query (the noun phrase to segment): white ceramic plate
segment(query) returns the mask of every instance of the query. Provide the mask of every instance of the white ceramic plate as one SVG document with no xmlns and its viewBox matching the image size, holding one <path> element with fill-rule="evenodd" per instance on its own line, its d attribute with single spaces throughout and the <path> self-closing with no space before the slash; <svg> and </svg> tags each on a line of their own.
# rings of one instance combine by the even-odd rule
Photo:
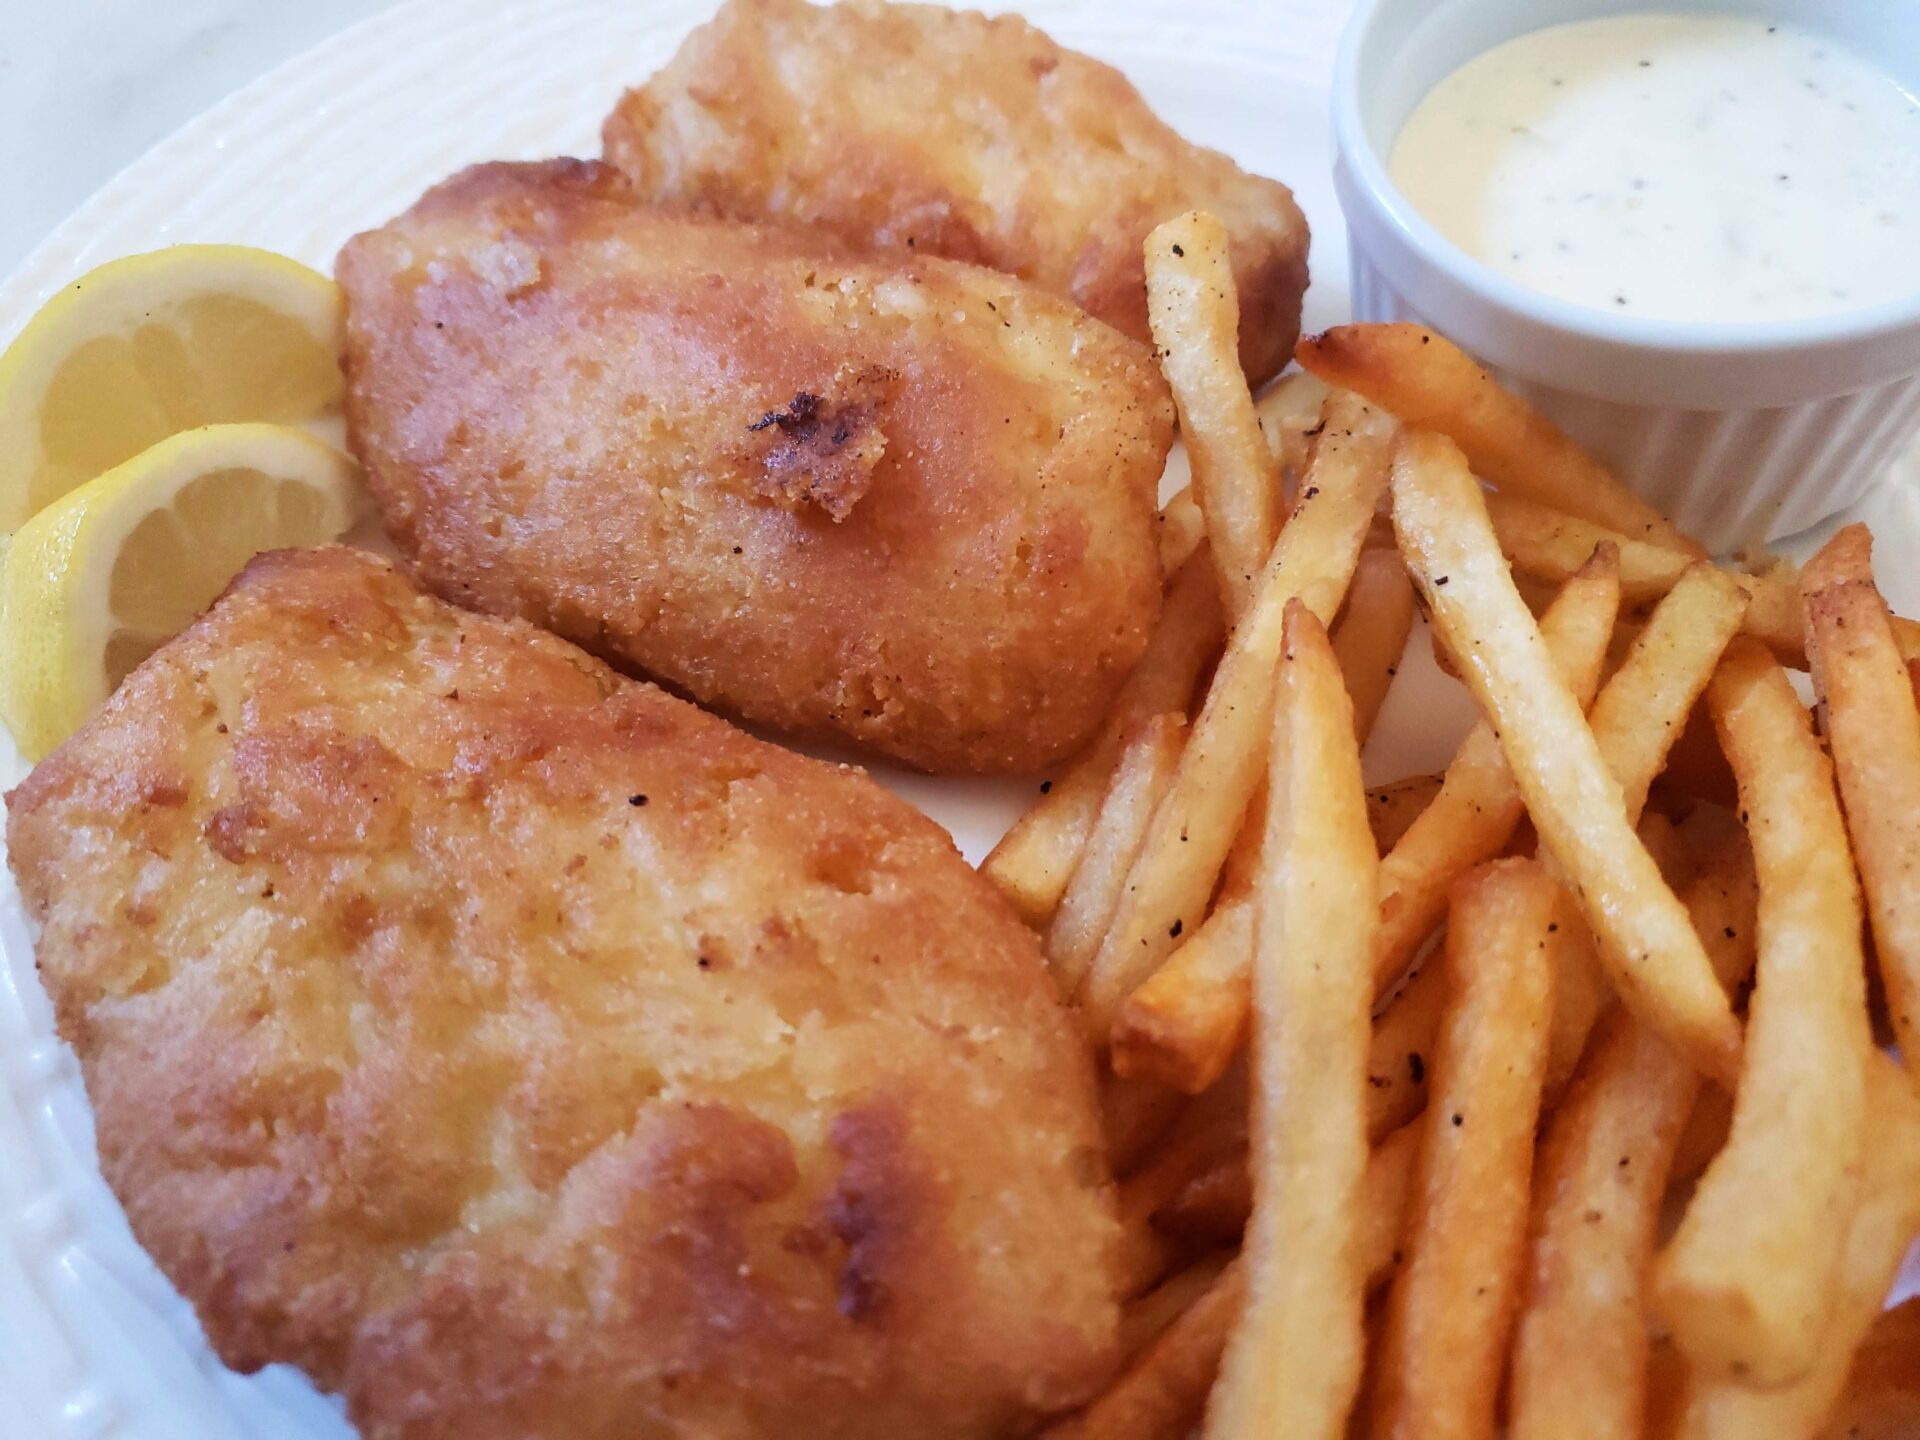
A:
<svg viewBox="0 0 1920 1440">
<path fill-rule="evenodd" d="M 655 69 L 715 0 L 416 0 L 342 34 L 233 96 L 132 165 L 65 223 L 0 290 L 0 344 L 61 284 L 106 259 L 182 241 L 237 241 L 272 248 L 327 270 L 341 241 L 405 208 L 425 187 L 472 160 L 597 153 L 597 126 L 622 89 Z M 348 1440 L 340 1407 L 281 1366 L 247 1378 L 228 1373 L 207 1348 L 191 1312 L 135 1243 L 95 1164 L 91 1119 L 74 1059 L 56 1040 L 16 889 L 0 874 L 0 1436 L 7 1440 Z M 1294 186 L 1314 230 L 1307 324 L 1316 329 L 1347 316 L 1344 235 L 1327 176 L 1326 77 L 1348 0 L 1181 0 L 1027 0 L 1018 7 L 1062 41 L 1121 66 L 1178 129 Z M 1421 660 L 1405 667 L 1367 759 L 1375 780 L 1441 767 L 1471 712 L 1463 693 Z M 1031 782 L 957 783 L 891 774 L 881 776 L 941 821 L 976 860 L 1031 794 Z M 1861 507 L 1875 528 L 1896 604 L 1920 614 L 1920 519 L 1912 485 L 1887 484 Z M 0 733 L 0 781 L 14 783 L 25 769 Z"/>
</svg>

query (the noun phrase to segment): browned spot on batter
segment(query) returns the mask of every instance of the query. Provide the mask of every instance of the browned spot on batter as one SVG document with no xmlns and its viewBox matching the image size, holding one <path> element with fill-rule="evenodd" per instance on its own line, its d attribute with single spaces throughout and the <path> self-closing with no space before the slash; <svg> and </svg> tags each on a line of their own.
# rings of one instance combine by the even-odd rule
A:
<svg viewBox="0 0 1920 1440">
<path fill-rule="evenodd" d="M 251 805 L 241 804 L 223 807 L 210 815 L 203 827 L 203 832 L 210 848 L 224 859 L 235 864 L 243 863 L 253 856 L 250 832 L 260 829 L 262 821 Z"/>
<path fill-rule="evenodd" d="M 878 413 L 899 387 L 899 373 L 889 367 L 844 365 L 824 392 L 798 391 L 784 409 L 768 412 L 747 428 L 759 438 L 754 480 L 760 493 L 794 511 L 811 504 L 826 512 L 836 523 L 845 519 L 865 494 L 886 447 L 886 437 L 877 420 Z"/>
<path fill-rule="evenodd" d="M 839 1276 L 839 1312 L 856 1323 L 879 1323 L 894 1303 L 888 1278 L 907 1264 L 924 1228 L 929 1204 L 923 1181 L 913 1168 L 906 1117 L 896 1104 L 880 1101 L 841 1113 L 832 1122 L 829 1141 L 845 1162 L 826 1212 L 827 1223 L 848 1250 Z"/>
</svg>

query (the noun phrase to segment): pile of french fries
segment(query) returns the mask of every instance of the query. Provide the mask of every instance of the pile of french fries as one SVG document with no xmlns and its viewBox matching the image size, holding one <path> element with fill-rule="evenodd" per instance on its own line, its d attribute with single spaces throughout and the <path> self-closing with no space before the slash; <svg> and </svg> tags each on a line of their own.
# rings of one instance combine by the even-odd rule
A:
<svg viewBox="0 0 1920 1440">
<path fill-rule="evenodd" d="M 1723 569 L 1541 416 L 1438 335 L 1409 325 L 1350 325 L 1301 341 L 1298 370 L 1256 401 L 1235 360 L 1238 317 L 1222 226 L 1198 212 L 1166 223 L 1146 243 L 1149 312 L 1192 461 L 1193 483 L 1162 512 L 1168 591 L 1161 626 L 1105 728 L 982 866 L 1033 926 L 1101 1061 L 1122 1220 L 1127 1365 L 1103 1397 L 1056 1427 L 1060 1440 L 1334 1440 L 1344 1436 L 1619 1440 L 1920 1435 L 1920 1308 L 1882 1308 L 1920 1222 L 1920 640 L 1876 591 L 1866 530 L 1845 528 L 1803 569 Z M 1444 772 L 1366 791 L 1359 756 L 1413 633 L 1417 605 L 1439 661 L 1470 689 L 1482 715 Z M 1876 1016 L 1906 1053 L 1907 1071 L 1877 1046 Z M 1807 668 L 1818 704 L 1810 714 L 1788 669 Z"/>
</svg>

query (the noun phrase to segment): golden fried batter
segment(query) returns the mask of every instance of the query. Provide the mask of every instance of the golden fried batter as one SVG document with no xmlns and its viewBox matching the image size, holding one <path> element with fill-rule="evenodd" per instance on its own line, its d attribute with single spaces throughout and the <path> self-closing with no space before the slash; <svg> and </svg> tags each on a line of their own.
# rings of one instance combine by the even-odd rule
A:
<svg viewBox="0 0 1920 1440">
<path fill-rule="evenodd" d="M 523 624 L 466 615 L 422 595 L 381 560 L 340 549 L 260 557 L 205 618 L 139 668 L 95 719 L 9 796 L 11 864 L 42 931 L 38 962 L 95 1107 L 101 1162 L 141 1241 L 195 1305 L 215 1347 L 236 1368 L 289 1360 L 342 1393 L 368 1440 L 729 1440 L 997 1436 L 1088 1395 L 1109 1363 L 1115 1320 L 1105 1264 L 1113 1231 L 1086 1057 L 1051 993 L 1036 945 L 934 826 L 859 774 L 774 749 Z"/>
<path fill-rule="evenodd" d="M 1240 357 L 1254 384 L 1280 371 L 1292 354 L 1307 277 L 1308 227 L 1285 185 L 1243 172 L 1225 155 L 1190 144 L 1158 119 L 1119 71 L 1056 44 L 1021 18 L 864 0 L 817 7 L 802 0 L 729 0 L 710 24 L 694 32 L 668 66 L 624 98 L 604 127 L 605 157 L 628 173 L 639 194 L 752 220 L 783 218 L 825 227 L 857 243 L 943 255 L 1013 273 L 1066 297 L 1134 337 L 1148 338 L 1142 244 L 1154 225 L 1191 208 L 1209 209 L 1227 223 L 1241 308 Z"/>
<path fill-rule="evenodd" d="M 520 615 L 738 715 L 798 734 L 840 735 L 930 771 L 1032 770 L 1071 751 L 1095 728 L 1142 649 L 1160 603 L 1153 502 L 1172 432 L 1172 407 L 1149 350 L 1050 296 L 992 271 L 912 256 L 854 258 L 829 238 L 652 212 L 628 203 L 615 173 L 594 163 L 480 166 L 436 189 L 398 221 L 350 242 L 337 265 L 348 299 L 348 421 L 391 533 L 415 571 L 440 594 L 491 613 Z"/>
</svg>

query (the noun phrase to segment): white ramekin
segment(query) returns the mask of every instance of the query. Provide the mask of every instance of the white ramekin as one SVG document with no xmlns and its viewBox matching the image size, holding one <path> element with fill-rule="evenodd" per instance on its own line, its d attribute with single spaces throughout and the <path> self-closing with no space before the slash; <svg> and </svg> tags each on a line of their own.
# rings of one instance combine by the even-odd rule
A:
<svg viewBox="0 0 1920 1440">
<path fill-rule="evenodd" d="M 1704 324 L 1617 316 L 1534 292 L 1468 257 L 1418 214 L 1388 178 L 1385 159 L 1402 124 L 1431 87 L 1463 63 L 1507 39 L 1551 24 L 1638 9 L 1742 11 L 1825 31 L 1888 68 L 1910 89 L 1920 90 L 1920 5 L 1906 0 L 1360 0 L 1341 45 L 1333 82 L 1334 185 L 1348 225 L 1354 316 L 1361 320 L 1414 320 L 1441 330 L 1532 401 L 1685 529 L 1718 552 L 1794 533 L 1858 500 L 1920 425 L 1920 258 L 1914 295 L 1876 307 L 1805 319 Z"/>
</svg>

